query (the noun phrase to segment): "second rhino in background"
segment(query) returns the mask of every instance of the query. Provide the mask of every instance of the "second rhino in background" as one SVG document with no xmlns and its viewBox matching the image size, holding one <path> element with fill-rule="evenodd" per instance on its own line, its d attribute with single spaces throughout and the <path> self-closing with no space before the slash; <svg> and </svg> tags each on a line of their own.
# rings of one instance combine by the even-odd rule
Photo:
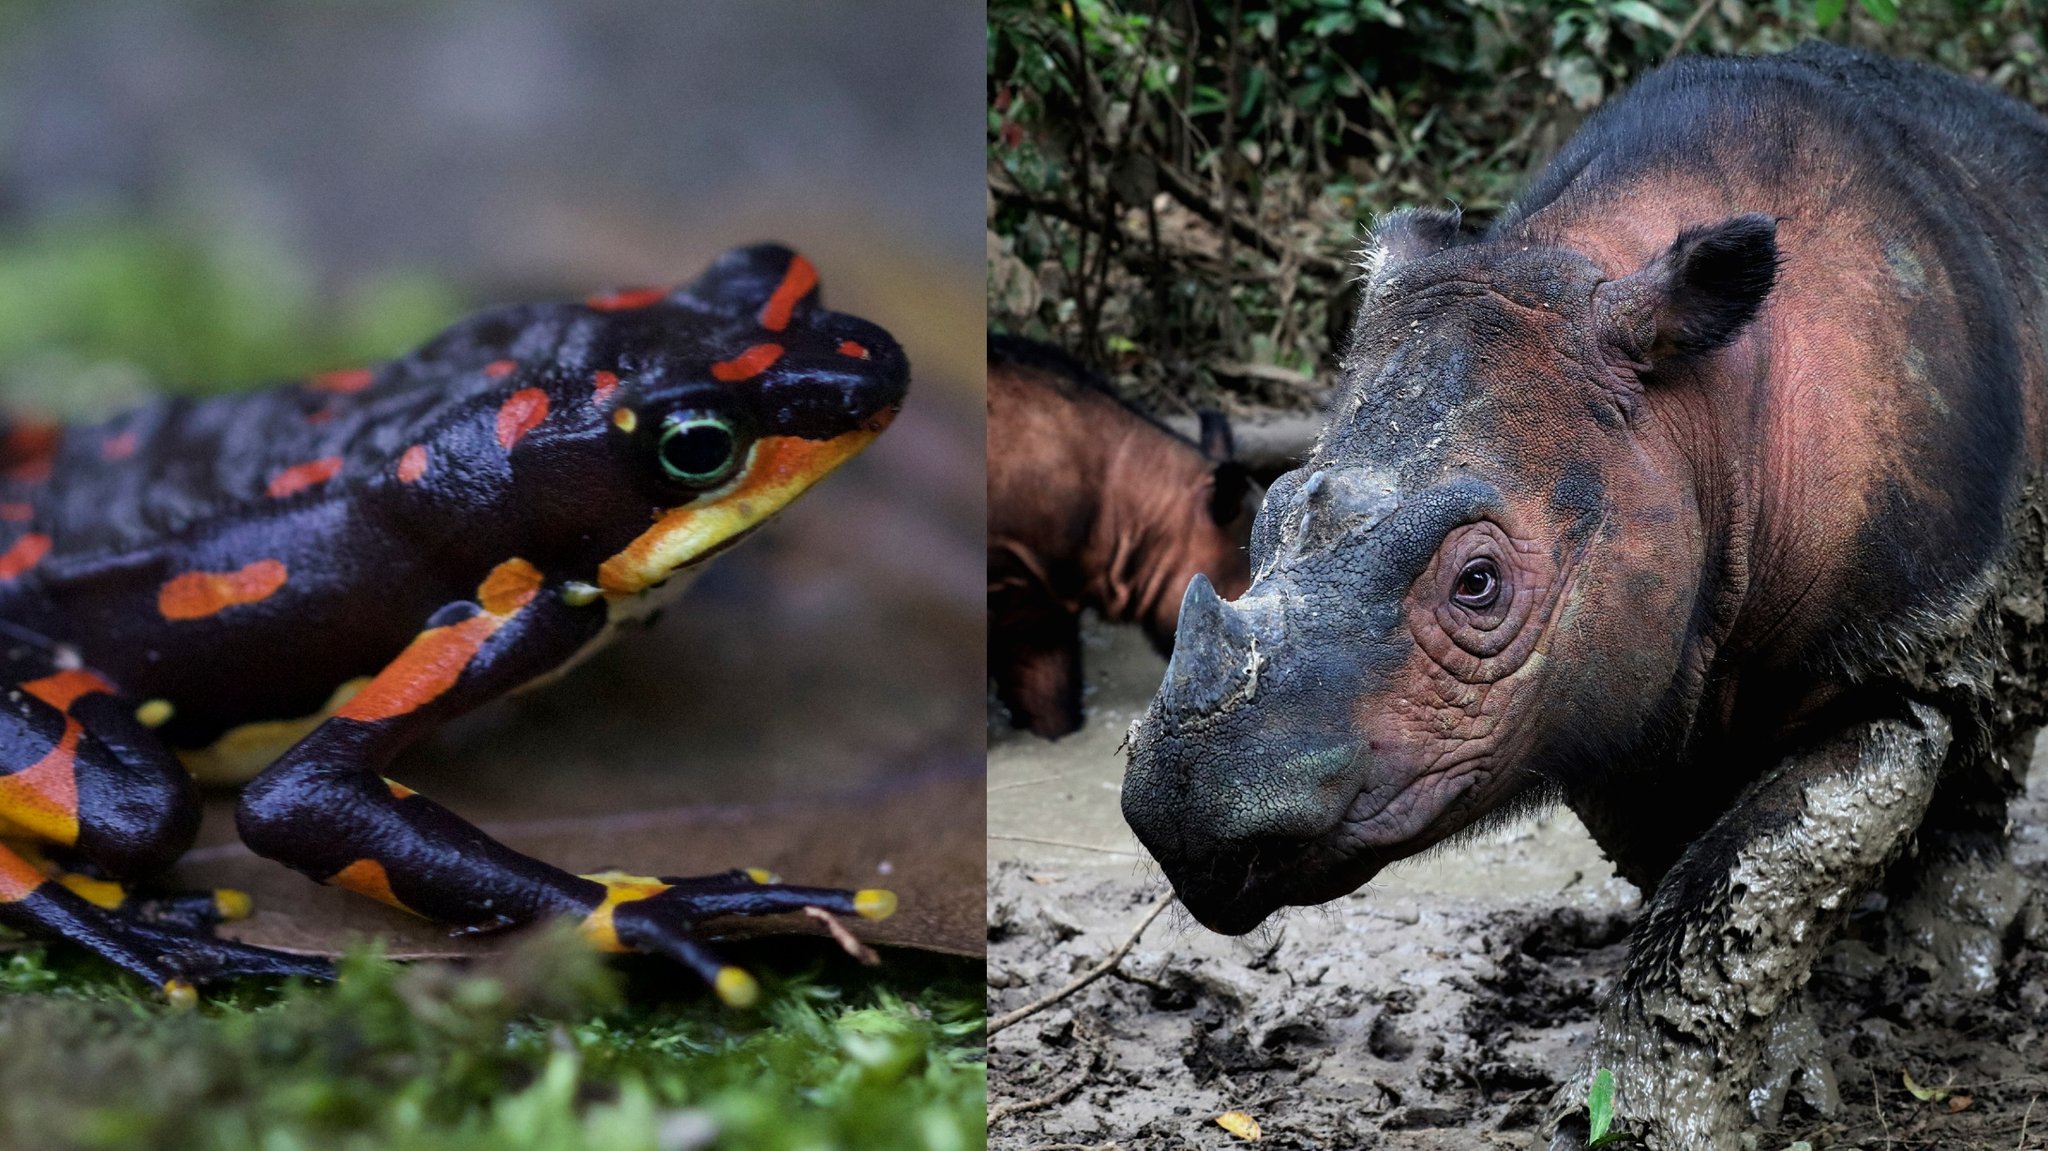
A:
<svg viewBox="0 0 2048 1151">
<path fill-rule="evenodd" d="M 1250 582 L 1246 549 L 1252 515 L 1251 482 L 1232 459 L 1230 429 L 1220 413 L 1202 412 L 1202 443 L 1194 444 L 1119 401 L 1099 378 L 1061 350 L 1038 342 L 991 334 L 988 344 L 988 500 L 989 661 L 998 696 L 1010 712 L 1012 725 L 1051 739 L 1082 726 L 1079 618 L 1091 606 L 1109 621 L 1141 623 L 1162 655 L 1170 651 L 1184 591 L 1194 574 L 1203 573 L 1222 596 L 1233 597 Z"/>
</svg>

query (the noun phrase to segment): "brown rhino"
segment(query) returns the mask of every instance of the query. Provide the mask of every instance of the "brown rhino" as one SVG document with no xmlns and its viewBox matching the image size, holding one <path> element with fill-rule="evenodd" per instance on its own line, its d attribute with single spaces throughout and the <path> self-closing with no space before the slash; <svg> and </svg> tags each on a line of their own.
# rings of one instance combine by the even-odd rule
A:
<svg viewBox="0 0 2048 1151">
<path fill-rule="evenodd" d="M 1082 722 L 1079 620 L 1083 608 L 1094 608 L 1105 620 L 1139 623 L 1163 655 L 1170 649 L 1189 578 L 1200 574 L 1225 596 L 1235 595 L 1249 580 L 1245 548 L 1251 518 L 1244 508 L 1251 481 L 1232 460 L 1229 426 L 1219 412 L 1202 413 L 1202 443 L 1191 443 L 1118 400 L 1101 380 L 1063 352 L 1043 343 L 991 334 L 988 343 L 988 507 L 989 653 L 991 676 L 1014 725 L 1053 739 L 1078 729 Z"/>
</svg>

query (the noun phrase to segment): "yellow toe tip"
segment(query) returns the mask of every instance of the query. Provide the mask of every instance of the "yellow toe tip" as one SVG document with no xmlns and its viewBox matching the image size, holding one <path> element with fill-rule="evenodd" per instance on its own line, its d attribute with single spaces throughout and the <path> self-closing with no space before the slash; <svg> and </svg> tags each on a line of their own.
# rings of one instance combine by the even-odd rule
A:
<svg viewBox="0 0 2048 1151">
<path fill-rule="evenodd" d="M 214 893 L 214 906 L 217 914 L 223 921 L 236 921 L 248 918 L 253 913 L 253 902 L 250 896 L 245 892 L 233 889 L 216 889 Z"/>
<path fill-rule="evenodd" d="M 755 882 L 762 885 L 775 884 L 781 882 L 781 877 L 775 873 L 765 868 L 745 868 L 745 874 Z"/>
<path fill-rule="evenodd" d="M 752 1006 L 759 999 L 759 984 L 746 970 L 731 965 L 720 969 L 715 977 L 714 988 L 720 999 L 729 1007 L 744 1008 Z"/>
<path fill-rule="evenodd" d="M 855 892 L 853 902 L 854 910 L 860 917 L 871 920 L 879 920 L 886 919 L 896 911 L 898 904 L 897 896 L 893 892 L 882 889 L 866 889 Z"/>
<path fill-rule="evenodd" d="M 180 979 L 172 979 L 163 985 L 162 990 L 169 1004 L 179 1010 L 191 1009 L 197 1005 L 198 995 L 196 988 L 190 982 Z"/>
</svg>

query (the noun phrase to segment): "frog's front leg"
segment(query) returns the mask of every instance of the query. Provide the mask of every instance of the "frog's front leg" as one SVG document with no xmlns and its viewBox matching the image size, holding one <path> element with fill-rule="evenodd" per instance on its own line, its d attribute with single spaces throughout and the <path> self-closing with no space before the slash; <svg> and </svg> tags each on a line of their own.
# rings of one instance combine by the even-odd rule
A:
<svg viewBox="0 0 2048 1151">
<path fill-rule="evenodd" d="M 1602 1012 L 1592 1060 L 1559 1092 L 1556 1149 L 1584 1147 L 1586 1088 L 1596 1067 L 1613 1070 L 1620 1124 L 1656 1149 L 1731 1149 L 1757 1117 L 1773 1119 L 1792 1077 L 1806 1072 L 1808 1098 L 1830 1099 L 1833 1080 L 1800 996 L 1812 964 L 1841 921 L 1913 836 L 1929 803 L 1950 741 L 1950 725 L 1942 715 L 1921 703 L 1906 703 L 1896 716 L 1852 724 L 1780 763 L 1684 852 L 1651 896 L 1618 986 Z"/>
<path fill-rule="evenodd" d="M 480 586 L 476 598 L 442 608 L 407 648 L 344 706 L 248 786 L 236 814 L 242 838 L 252 849 L 325 883 L 342 886 L 441 923 L 485 929 L 523 925 L 545 917 L 574 917 L 594 944 L 610 950 L 636 950 L 667 955 L 696 971 L 731 1002 L 751 1000 L 754 985 L 744 972 L 723 965 L 693 937 L 697 923 L 716 916 L 769 914 L 806 908 L 879 917 L 894 907 L 888 894 L 767 884 L 745 871 L 692 879 L 573 874 L 502 846 L 442 806 L 380 774 L 401 749 L 449 718 L 558 668 L 603 629 L 606 613 L 604 601 L 572 603 L 524 559 L 501 563 Z"/>
</svg>

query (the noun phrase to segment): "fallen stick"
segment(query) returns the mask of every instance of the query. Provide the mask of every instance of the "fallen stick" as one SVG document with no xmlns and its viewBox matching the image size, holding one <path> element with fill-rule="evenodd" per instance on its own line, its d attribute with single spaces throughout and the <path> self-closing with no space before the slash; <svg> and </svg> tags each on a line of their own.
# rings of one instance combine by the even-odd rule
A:
<svg viewBox="0 0 2048 1151">
<path fill-rule="evenodd" d="M 1170 890 L 1155 902 L 1128 936 L 1100 962 L 1054 992 L 992 1019 L 986 1033 L 991 1036 L 1072 995 L 1117 967 L 1150 925 L 1174 900 Z"/>
<path fill-rule="evenodd" d="M 987 1123 L 991 1126 L 1012 1115 L 1046 1108 L 1063 1101 L 1079 1090 L 1094 1073 L 1098 1060 L 1092 1053 L 1079 1073 L 1049 1094 L 1033 1099 L 999 1104 L 989 1109 Z"/>
</svg>

